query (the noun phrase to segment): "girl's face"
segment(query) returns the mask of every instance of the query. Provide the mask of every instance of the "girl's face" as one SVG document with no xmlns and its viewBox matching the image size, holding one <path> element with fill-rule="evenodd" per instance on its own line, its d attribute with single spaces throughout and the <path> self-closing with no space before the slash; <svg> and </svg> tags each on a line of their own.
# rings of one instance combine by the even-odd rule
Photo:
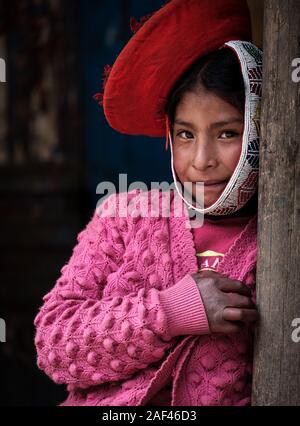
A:
<svg viewBox="0 0 300 426">
<path fill-rule="evenodd" d="M 175 111 L 173 138 L 173 160 L 176 173 L 181 183 L 188 182 L 193 182 L 192 189 L 194 200 L 196 196 L 196 182 L 204 182 L 204 208 L 214 203 L 219 197 L 227 184 L 235 169 L 239 159 L 241 151 L 244 126 L 244 120 L 240 111 L 214 94 L 203 90 L 198 93 L 186 92 L 183 96 Z M 223 183 L 211 186 L 205 183 L 207 181 L 218 181 Z"/>
</svg>

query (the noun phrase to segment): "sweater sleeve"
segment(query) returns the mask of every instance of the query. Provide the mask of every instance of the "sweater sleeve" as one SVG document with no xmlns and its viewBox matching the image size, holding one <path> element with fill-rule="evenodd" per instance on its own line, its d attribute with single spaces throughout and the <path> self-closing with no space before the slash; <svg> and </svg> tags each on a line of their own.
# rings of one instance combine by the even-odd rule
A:
<svg viewBox="0 0 300 426">
<path fill-rule="evenodd" d="M 176 343 L 168 333 L 166 317 L 159 300 L 159 290 L 151 289 L 147 291 L 143 288 L 130 293 L 113 292 L 107 296 L 103 294 L 108 282 L 112 285 L 115 274 L 123 263 L 124 243 L 115 220 L 120 218 L 107 217 L 96 212 L 86 227 L 78 236 L 78 242 L 69 261 L 61 270 L 61 274 L 52 290 L 43 298 L 44 302 L 37 315 L 34 322 L 36 329 L 35 340 L 38 366 L 57 384 L 67 384 L 69 391 L 73 388 L 86 388 L 90 386 L 130 378 L 134 373 L 163 358 L 166 351 Z M 122 278 L 129 279 L 134 271 L 130 271 Z"/>
<path fill-rule="evenodd" d="M 160 298 L 162 309 L 166 315 L 167 319 L 169 333 L 171 336 L 184 335 L 197 335 L 210 334 L 210 329 L 204 305 L 202 300 L 201 295 L 196 283 L 190 274 L 187 274 L 178 282 L 173 286 L 160 292 Z"/>
<path fill-rule="evenodd" d="M 176 284 L 163 291 L 152 288 L 148 290 L 142 287 L 134 292 L 113 291 L 116 273 L 122 269 L 125 248 L 123 240 L 121 218 L 106 216 L 96 210 L 91 220 L 78 236 L 78 242 L 69 261 L 61 270 L 61 274 L 52 290 L 43 298 L 44 302 L 34 321 L 36 329 L 35 341 L 38 366 L 57 384 L 67 384 L 69 391 L 73 388 L 82 388 L 130 378 L 134 373 L 163 358 L 168 350 L 177 343 L 174 337 L 184 334 L 201 334 L 208 329 L 204 309 L 196 284 L 188 275 Z M 123 274 L 122 279 L 131 279 L 135 271 L 129 271 Z"/>
</svg>

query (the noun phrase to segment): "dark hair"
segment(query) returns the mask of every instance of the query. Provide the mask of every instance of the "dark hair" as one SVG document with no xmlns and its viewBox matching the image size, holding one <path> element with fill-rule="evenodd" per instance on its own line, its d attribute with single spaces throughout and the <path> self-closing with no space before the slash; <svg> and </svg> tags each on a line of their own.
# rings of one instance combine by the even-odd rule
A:
<svg viewBox="0 0 300 426">
<path fill-rule="evenodd" d="M 202 57 L 191 66 L 179 80 L 169 96 L 166 108 L 166 115 L 167 113 L 172 129 L 175 117 L 176 107 L 186 92 L 200 92 L 201 87 L 213 93 L 235 107 L 244 115 L 245 99 L 245 92 L 243 78 L 239 61 L 234 51 L 229 48 L 222 48 Z"/>
</svg>

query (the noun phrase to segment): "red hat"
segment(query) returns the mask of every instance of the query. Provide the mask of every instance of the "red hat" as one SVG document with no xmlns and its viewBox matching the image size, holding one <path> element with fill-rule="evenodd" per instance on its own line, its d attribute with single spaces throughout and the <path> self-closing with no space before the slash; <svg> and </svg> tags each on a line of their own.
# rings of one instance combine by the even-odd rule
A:
<svg viewBox="0 0 300 426">
<path fill-rule="evenodd" d="M 232 40 L 252 41 L 250 12 L 246 0 L 172 0 L 149 17 L 131 38 L 119 55 L 107 76 L 102 102 L 106 119 L 111 127 L 121 133 L 133 135 L 143 135 L 155 137 L 165 136 L 166 128 L 165 109 L 168 97 L 177 81 L 197 59 L 219 48 L 226 42 Z"/>
</svg>

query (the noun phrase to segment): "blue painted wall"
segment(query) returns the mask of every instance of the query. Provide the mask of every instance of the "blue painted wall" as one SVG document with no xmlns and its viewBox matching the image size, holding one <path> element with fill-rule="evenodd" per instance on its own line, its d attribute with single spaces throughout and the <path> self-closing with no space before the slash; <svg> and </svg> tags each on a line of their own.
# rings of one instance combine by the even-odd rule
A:
<svg viewBox="0 0 300 426">
<path fill-rule="evenodd" d="M 84 159 L 86 166 L 86 184 L 94 203 L 100 197 L 95 194 L 97 183 L 108 180 L 115 183 L 118 192 L 119 173 L 128 173 L 128 183 L 136 180 L 145 182 L 150 190 L 150 181 L 165 181 L 172 182 L 170 159 L 170 152 L 165 152 L 165 140 L 161 138 L 155 138 L 123 135 L 110 128 L 104 116 L 102 107 L 98 105 L 92 97 L 97 92 L 102 91 L 103 71 L 105 64 L 113 64 L 117 56 L 132 35 L 129 22 L 132 15 L 137 19 L 157 9 L 163 5 L 163 0 L 81 0 L 80 48 L 81 80 L 81 95 L 83 118 Z"/>
</svg>

